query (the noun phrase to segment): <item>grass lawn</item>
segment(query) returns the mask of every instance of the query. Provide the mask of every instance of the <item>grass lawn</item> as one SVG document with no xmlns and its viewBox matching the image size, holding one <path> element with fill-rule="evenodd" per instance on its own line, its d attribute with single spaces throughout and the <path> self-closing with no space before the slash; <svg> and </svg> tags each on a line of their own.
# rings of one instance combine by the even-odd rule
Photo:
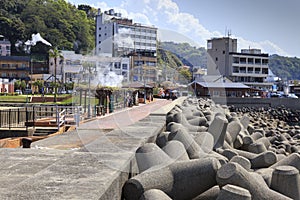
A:
<svg viewBox="0 0 300 200">
<path fill-rule="evenodd" d="M 22 95 L 12 96 L 6 95 L 8 96 L 0 96 L 0 103 L 25 103 L 29 102 L 31 97 L 31 95 Z M 72 103 L 72 98 L 69 98 L 61 102 L 57 102 L 57 104 L 65 104 Z M 64 94 L 65 95 L 60 95 L 58 96 L 57 94 L 57 97 L 60 97 L 69 96 Z M 45 97 L 53 97 L 53 95 L 45 95 Z M 45 102 L 45 104 L 49 104 L 49 103 L 53 104 L 53 102 Z M 39 96 L 41 95 L 37 95 L 35 96 Z M 28 97 L 28 101 L 27 100 Z"/>
<path fill-rule="evenodd" d="M 17 103 L 26 103 L 27 95 L 19 95 L 17 96 L 0 96 L 0 103 L 2 102 L 7 103 L 11 102 L 12 103 L 16 102 Z M 29 99 L 29 96 L 28 97 Z"/>
<path fill-rule="evenodd" d="M 30 103 L 30 101 L 31 95 L 22 95 L 12 96 L 6 95 L 8 96 L 0 96 L 0 103 Z M 60 105 L 64 105 L 68 104 L 69 105 L 73 103 L 78 104 L 79 104 L 80 100 L 80 96 L 76 95 L 71 96 L 67 94 L 63 94 L 61 95 L 57 95 L 57 97 L 61 97 L 70 96 L 70 98 L 68 98 L 62 101 L 57 101 L 56 104 Z M 99 100 L 97 98 L 93 97 L 91 97 L 90 100 L 91 105 L 97 105 Z M 49 101 L 48 102 L 40 103 L 37 104 L 54 104 L 54 102 L 53 101 Z M 81 99 L 83 105 L 85 100 L 83 96 Z M 45 97 L 53 97 L 53 95 L 45 95 Z M 39 93 L 38 95 L 34 95 L 40 97 L 42 96 Z M 86 100 L 86 103 L 88 103 L 88 97 Z M 28 97 L 28 102 L 27 100 Z"/>
</svg>

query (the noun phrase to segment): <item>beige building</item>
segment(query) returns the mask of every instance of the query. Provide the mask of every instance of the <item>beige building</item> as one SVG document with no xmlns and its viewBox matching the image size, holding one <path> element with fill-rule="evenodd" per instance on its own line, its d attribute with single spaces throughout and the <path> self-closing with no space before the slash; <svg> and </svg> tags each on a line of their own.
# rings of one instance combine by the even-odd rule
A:
<svg viewBox="0 0 300 200">
<path fill-rule="evenodd" d="M 208 40 L 207 45 L 208 58 L 207 73 L 209 75 L 220 75 L 224 76 L 228 78 L 234 82 L 239 82 L 249 86 L 253 88 L 262 89 L 271 89 L 272 84 L 265 81 L 268 76 L 269 68 L 269 55 L 266 53 L 261 53 L 261 49 L 242 49 L 240 53 L 237 50 L 237 39 L 233 39 L 229 37 L 225 37 L 221 38 L 215 38 Z"/>
</svg>

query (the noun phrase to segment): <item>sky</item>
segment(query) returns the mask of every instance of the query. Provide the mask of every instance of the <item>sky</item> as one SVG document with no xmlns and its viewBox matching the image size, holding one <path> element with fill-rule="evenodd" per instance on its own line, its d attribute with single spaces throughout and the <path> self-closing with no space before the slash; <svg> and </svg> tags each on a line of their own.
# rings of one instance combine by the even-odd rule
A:
<svg viewBox="0 0 300 200">
<path fill-rule="evenodd" d="M 277 54 L 284 56 L 296 57 L 300 58 L 300 11 L 300 0 L 66 0 L 75 5 L 85 4 L 96 8 L 100 8 L 102 12 L 113 8 L 117 12 L 122 13 L 122 17 L 132 18 L 134 22 L 146 25 L 153 25 L 158 28 L 159 32 L 158 36 L 160 41 L 189 42 L 194 46 L 206 48 L 208 39 L 215 37 L 219 37 L 230 36 L 238 40 L 238 50 L 248 48 L 262 49 L 262 53 Z"/>
</svg>

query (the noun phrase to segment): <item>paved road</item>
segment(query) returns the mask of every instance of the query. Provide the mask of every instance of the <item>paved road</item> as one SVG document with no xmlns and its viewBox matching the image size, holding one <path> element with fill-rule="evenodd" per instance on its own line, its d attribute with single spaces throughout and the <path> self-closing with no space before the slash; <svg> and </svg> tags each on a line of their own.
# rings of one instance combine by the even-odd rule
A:
<svg viewBox="0 0 300 200">
<path fill-rule="evenodd" d="M 135 106 L 130 108 L 127 108 L 124 110 L 109 114 L 105 116 L 102 116 L 92 121 L 81 124 L 79 128 L 82 129 L 87 129 L 91 128 L 94 129 L 97 127 L 100 129 L 115 129 L 127 126 L 132 124 L 146 117 L 152 112 L 159 109 L 163 106 L 168 104 L 172 102 L 171 100 L 161 99 L 154 99 L 156 100 L 152 102 L 147 104 L 139 104 L 139 106 Z"/>
</svg>

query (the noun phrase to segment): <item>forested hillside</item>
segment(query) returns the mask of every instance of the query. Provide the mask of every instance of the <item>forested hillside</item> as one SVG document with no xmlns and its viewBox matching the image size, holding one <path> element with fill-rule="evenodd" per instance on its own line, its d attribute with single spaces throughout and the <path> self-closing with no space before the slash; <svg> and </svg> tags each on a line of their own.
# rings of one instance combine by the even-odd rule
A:
<svg viewBox="0 0 300 200">
<path fill-rule="evenodd" d="M 300 59 L 295 57 L 285 57 L 277 55 L 271 55 L 269 59 L 269 66 L 272 71 L 274 74 L 282 79 L 291 80 L 300 80 Z"/>
<path fill-rule="evenodd" d="M 163 42 L 162 43 L 161 41 L 160 47 L 161 45 L 161 48 L 169 51 L 175 54 L 187 65 L 206 67 L 206 51 L 204 47 L 196 48 L 197 47 L 192 47 L 190 44 L 186 43 Z"/>
<path fill-rule="evenodd" d="M 92 50 L 94 47 L 94 21 L 93 17 L 97 10 L 88 6 L 83 5 L 78 8 L 64 0 L 1 0 L 0 13 L 0 35 L 2 35 L 12 43 L 12 55 L 22 54 L 21 49 L 17 49 L 14 44 L 17 42 L 24 42 L 31 39 L 31 35 L 34 33 L 39 33 L 46 40 L 59 49 L 70 50 L 75 50 L 76 52 L 85 53 Z M 32 52 L 41 52 L 39 53 L 47 52 L 47 47 L 39 43 L 32 48 Z"/>
</svg>

